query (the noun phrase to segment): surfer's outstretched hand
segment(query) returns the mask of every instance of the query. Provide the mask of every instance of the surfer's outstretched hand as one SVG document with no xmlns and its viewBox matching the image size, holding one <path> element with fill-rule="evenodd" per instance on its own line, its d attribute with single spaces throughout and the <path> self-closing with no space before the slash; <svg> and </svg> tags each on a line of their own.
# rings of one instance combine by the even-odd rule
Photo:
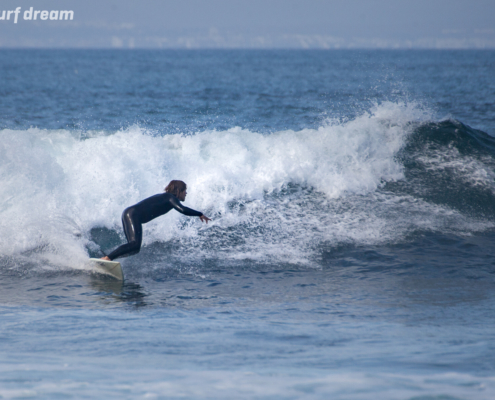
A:
<svg viewBox="0 0 495 400">
<path fill-rule="evenodd" d="M 202 215 L 199 217 L 202 222 L 209 223 L 207 222 L 212 220 L 204 215 Z"/>
<path fill-rule="evenodd" d="M 111 259 L 107 256 L 103 257 L 100 259 L 107 261 L 111 261 Z"/>
</svg>

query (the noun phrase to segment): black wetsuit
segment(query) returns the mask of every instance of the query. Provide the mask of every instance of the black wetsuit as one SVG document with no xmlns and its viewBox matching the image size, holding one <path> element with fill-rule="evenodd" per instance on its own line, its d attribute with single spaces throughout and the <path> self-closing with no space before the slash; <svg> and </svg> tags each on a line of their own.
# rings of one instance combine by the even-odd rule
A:
<svg viewBox="0 0 495 400">
<path fill-rule="evenodd" d="M 142 242 L 142 225 L 168 212 L 173 208 L 184 215 L 191 216 L 200 216 L 204 214 L 184 206 L 180 202 L 175 196 L 169 193 L 164 193 L 152 196 L 132 206 L 125 209 L 122 215 L 122 222 L 124 230 L 128 243 L 121 246 L 116 249 L 107 256 L 112 260 L 119 257 L 128 256 L 138 253 L 140 250 Z"/>
</svg>

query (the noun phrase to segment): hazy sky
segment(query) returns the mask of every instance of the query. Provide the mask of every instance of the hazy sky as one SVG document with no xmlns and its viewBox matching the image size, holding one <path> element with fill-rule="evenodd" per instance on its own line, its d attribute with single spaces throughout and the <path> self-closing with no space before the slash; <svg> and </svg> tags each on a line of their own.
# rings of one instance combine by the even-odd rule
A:
<svg viewBox="0 0 495 400">
<path fill-rule="evenodd" d="M 0 47 L 87 48 L 376 48 L 495 48 L 495 0 L 241 0 L 138 0 L 0 0 Z M 40 13 L 35 20 L 24 20 L 24 12 L 30 9 L 48 11 L 73 10 L 74 20 L 40 20 Z M 7 21 L 8 11 L 21 7 L 16 24 L 13 13 Z M 1 18 L 5 10 L 5 20 Z"/>
</svg>

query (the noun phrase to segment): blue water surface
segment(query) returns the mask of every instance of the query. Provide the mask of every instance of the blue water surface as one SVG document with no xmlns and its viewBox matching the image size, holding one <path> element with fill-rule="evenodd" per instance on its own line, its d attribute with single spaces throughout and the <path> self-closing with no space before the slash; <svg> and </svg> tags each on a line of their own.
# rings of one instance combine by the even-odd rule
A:
<svg viewBox="0 0 495 400">
<path fill-rule="evenodd" d="M 495 397 L 495 138 L 495 51 L 309 51 L 1 50 L 0 61 L 0 398 L 314 399 L 491 399 Z M 209 226 L 172 212 L 145 226 L 144 246 L 140 254 L 121 260 L 126 280 L 122 283 L 93 272 L 84 261 L 125 242 L 119 215 L 125 207 L 158 192 L 173 178 L 187 180 L 189 197 L 185 204 L 213 218 Z"/>
</svg>

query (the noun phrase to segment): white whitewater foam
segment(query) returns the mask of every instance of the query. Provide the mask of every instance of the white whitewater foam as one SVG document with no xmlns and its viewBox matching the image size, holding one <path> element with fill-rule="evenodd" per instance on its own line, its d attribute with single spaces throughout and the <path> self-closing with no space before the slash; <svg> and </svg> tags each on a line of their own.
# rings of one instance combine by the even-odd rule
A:
<svg viewBox="0 0 495 400">
<path fill-rule="evenodd" d="M 430 173 L 443 174 L 447 171 L 452 171 L 465 186 L 477 187 L 490 190 L 493 193 L 495 193 L 495 175 L 493 161 L 491 157 L 483 156 L 479 156 L 475 157 L 461 154 L 458 149 L 451 147 L 445 148 L 441 150 L 433 149 L 427 147 L 423 150 L 423 154 L 417 158 Z"/>
<path fill-rule="evenodd" d="M 37 258 L 50 265 L 77 267 L 86 259 L 91 227 L 106 227 L 121 232 L 120 216 L 124 208 L 161 191 L 171 178 L 187 181 L 189 194 L 185 204 L 216 218 L 208 227 L 200 225 L 199 219 L 189 219 L 173 212 L 146 225 L 144 243 L 169 240 L 177 236 L 197 247 L 198 240 L 211 241 L 210 248 L 223 247 L 217 233 L 226 228 L 243 227 L 244 243 L 229 254 L 233 258 L 254 258 L 268 255 L 295 262 L 304 261 L 315 242 L 349 240 L 366 243 L 389 238 L 398 233 L 386 216 L 386 200 L 381 201 L 378 211 L 369 198 L 384 182 L 403 178 L 403 168 L 395 158 L 416 123 L 428 120 L 429 115 L 414 104 L 383 103 L 355 119 L 345 122 L 330 121 L 318 129 L 291 130 L 265 135 L 236 127 L 225 131 L 208 131 L 190 135 L 156 135 L 136 126 L 115 133 L 93 132 L 82 138 L 80 132 L 44 130 L 35 128 L 23 131 L 4 130 L 0 132 L 0 255 L 4 257 L 22 257 Z M 307 189 L 292 195 L 276 195 L 291 184 Z M 306 202 L 307 190 L 315 194 Z M 431 219 L 444 218 L 435 211 Z M 342 209 L 341 201 L 352 202 Z"/>
<path fill-rule="evenodd" d="M 16 370 L 22 370 L 24 378 L 20 383 L 0 388 L 0 395 L 4 398 L 53 397 L 62 395 L 94 398 L 101 397 L 101 393 L 108 393 L 110 397 L 123 396 L 146 399 L 173 398 L 216 399 L 265 399 L 269 398 L 288 399 L 304 398 L 311 399 L 367 400 L 372 399 L 394 400 L 398 399 L 411 400 L 447 400 L 461 399 L 482 400 L 491 399 L 495 394 L 495 379 L 492 375 L 487 377 L 452 372 L 426 375 L 414 374 L 389 374 L 378 371 L 373 373 L 351 372 L 329 373 L 310 371 L 281 371 L 273 372 L 217 370 L 210 371 L 196 370 L 187 370 L 141 369 L 132 371 L 120 367 L 118 379 L 97 379 L 90 384 L 82 378 L 73 378 L 80 366 L 76 367 L 72 364 L 54 366 L 45 364 L 39 365 L 22 364 L 16 366 Z M 28 380 L 31 375 L 41 370 L 48 376 L 44 379 Z M 0 371 L 12 372 L 12 365 L 0 365 Z M 88 360 L 80 360 L 84 372 L 88 367 Z M 97 365 L 103 375 L 109 371 Z"/>
</svg>

